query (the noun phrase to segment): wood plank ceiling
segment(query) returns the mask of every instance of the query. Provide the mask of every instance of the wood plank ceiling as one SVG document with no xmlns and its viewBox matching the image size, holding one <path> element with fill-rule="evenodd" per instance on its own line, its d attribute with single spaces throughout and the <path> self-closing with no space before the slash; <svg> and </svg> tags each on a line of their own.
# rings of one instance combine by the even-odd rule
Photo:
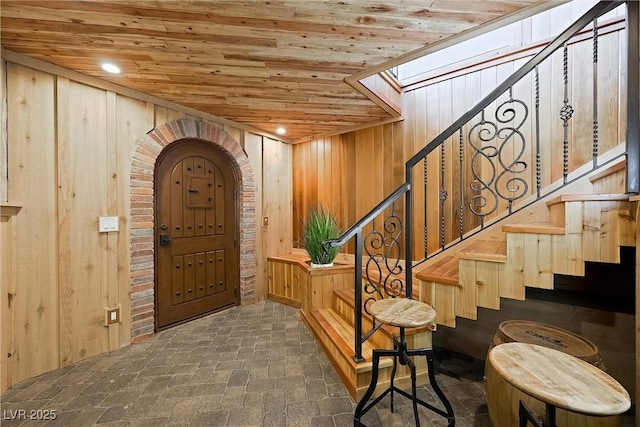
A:
<svg viewBox="0 0 640 427">
<path fill-rule="evenodd" d="M 346 77 L 389 63 L 396 58 L 509 15 L 523 14 L 547 0 L 224 0 L 2 0 L 0 4 L 1 26 L 1 44 L 5 49 L 112 82 L 122 86 L 271 133 L 279 126 L 287 127 L 286 141 L 297 141 L 388 118 L 387 113 L 344 81 Z M 99 67 L 107 59 L 122 67 L 123 74 L 110 76 Z"/>
</svg>

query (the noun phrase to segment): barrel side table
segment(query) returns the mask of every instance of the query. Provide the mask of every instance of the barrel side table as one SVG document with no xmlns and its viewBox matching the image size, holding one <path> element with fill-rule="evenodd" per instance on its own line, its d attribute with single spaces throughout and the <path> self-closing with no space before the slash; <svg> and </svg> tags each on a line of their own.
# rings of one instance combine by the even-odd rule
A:
<svg viewBox="0 0 640 427">
<path fill-rule="evenodd" d="M 518 390 L 544 403 L 545 407 L 544 421 L 536 425 L 536 418 L 526 404 L 520 401 L 520 425 L 525 426 L 529 420 L 535 425 L 556 426 L 556 407 L 576 413 L 597 416 L 608 416 L 621 414 L 629 409 L 631 403 L 629 394 L 617 381 L 605 372 L 582 360 L 562 352 L 541 346 L 527 343 L 507 343 L 494 347 L 489 353 L 487 361 L 499 376 Z"/>
</svg>

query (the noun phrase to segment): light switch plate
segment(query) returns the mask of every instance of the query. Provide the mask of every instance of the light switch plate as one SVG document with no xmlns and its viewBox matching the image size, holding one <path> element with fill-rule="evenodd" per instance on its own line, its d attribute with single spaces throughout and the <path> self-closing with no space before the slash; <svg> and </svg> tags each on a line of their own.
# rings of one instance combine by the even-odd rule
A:
<svg viewBox="0 0 640 427">
<path fill-rule="evenodd" d="M 119 222 L 117 216 L 100 216 L 99 219 L 99 233 L 108 232 L 115 232 L 119 231 Z"/>
</svg>

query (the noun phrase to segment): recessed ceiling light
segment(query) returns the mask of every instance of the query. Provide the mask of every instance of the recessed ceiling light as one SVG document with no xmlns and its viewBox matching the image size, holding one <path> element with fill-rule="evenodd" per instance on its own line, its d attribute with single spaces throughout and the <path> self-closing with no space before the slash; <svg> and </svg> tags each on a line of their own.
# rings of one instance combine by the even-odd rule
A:
<svg viewBox="0 0 640 427">
<path fill-rule="evenodd" d="M 286 129 L 283 127 L 279 127 L 276 129 L 276 133 L 280 135 L 284 135 L 286 133 Z"/>
<path fill-rule="evenodd" d="M 120 68 L 114 64 L 110 63 L 104 63 L 103 62 L 102 67 L 103 70 L 113 74 L 120 74 L 121 72 Z"/>
</svg>

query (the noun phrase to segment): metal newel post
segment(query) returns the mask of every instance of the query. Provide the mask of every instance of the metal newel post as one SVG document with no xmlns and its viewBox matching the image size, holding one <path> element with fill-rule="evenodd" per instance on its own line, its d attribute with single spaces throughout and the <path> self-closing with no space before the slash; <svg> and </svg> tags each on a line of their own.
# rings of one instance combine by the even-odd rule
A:
<svg viewBox="0 0 640 427">
<path fill-rule="evenodd" d="M 639 45 L 640 47 L 639 34 L 639 16 L 640 4 L 635 1 L 627 1 L 627 8 L 626 24 L 627 36 L 627 132 L 626 136 L 627 166 L 627 174 L 626 181 L 628 193 L 636 193 L 640 192 L 640 102 L 640 77 L 639 72 L 640 60 Z"/>
</svg>

